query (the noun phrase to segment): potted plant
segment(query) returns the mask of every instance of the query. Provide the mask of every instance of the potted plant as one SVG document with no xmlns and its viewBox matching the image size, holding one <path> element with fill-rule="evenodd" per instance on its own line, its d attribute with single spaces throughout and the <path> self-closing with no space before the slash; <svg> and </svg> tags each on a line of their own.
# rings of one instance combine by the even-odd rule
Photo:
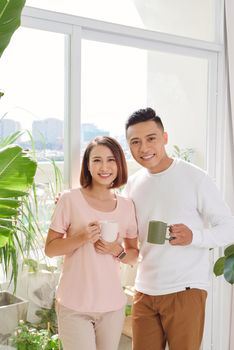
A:
<svg viewBox="0 0 234 350">
<path fill-rule="evenodd" d="M 214 274 L 217 276 L 223 275 L 225 279 L 228 283 L 233 284 L 234 282 L 234 244 L 229 246 L 224 250 L 224 256 L 220 257 L 215 263 L 213 269 Z"/>
<path fill-rule="evenodd" d="M 4 339 L 6 339 L 11 335 L 15 328 L 17 326 L 20 319 L 25 320 L 26 320 L 28 307 L 28 301 L 21 298 L 17 297 L 6 291 L 2 291 L 0 294 L 0 319 L 5 321 L 0 323 L 2 324 L 1 325 L 0 330 L 1 328 L 0 337 L 0 344 L 4 343 Z"/>
<path fill-rule="evenodd" d="M 20 214 L 23 198 L 27 196 L 30 189 L 33 183 L 37 165 L 36 161 L 32 158 L 30 154 L 14 143 L 22 132 L 19 131 L 0 141 L 0 262 L 6 275 L 10 272 L 10 282 L 14 281 L 14 292 L 16 288 L 18 271 L 18 253 L 23 254 L 22 235 L 27 233 L 19 230 Z M 6 320 L 1 325 L 0 333 L 3 338 L 15 329 L 15 327 L 18 323 L 20 318 L 26 319 L 28 305 L 28 301 L 24 300 L 13 295 L 7 291 L 0 291 L 0 309 L 1 319 Z M 4 0 L 0 2 L 0 58 L 8 45 L 13 34 L 20 24 L 21 13 L 26 0 Z M 4 95 L 1 91 L 0 98 Z"/>
</svg>

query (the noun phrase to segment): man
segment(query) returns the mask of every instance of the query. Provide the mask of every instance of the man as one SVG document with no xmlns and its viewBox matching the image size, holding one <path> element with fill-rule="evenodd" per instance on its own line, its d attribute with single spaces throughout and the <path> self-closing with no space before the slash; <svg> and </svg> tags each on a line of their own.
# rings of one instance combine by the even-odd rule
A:
<svg viewBox="0 0 234 350">
<path fill-rule="evenodd" d="M 126 135 L 133 157 L 143 168 L 130 177 L 125 189 L 125 194 L 134 200 L 139 230 L 140 252 L 140 257 L 135 284 L 136 292 L 134 299 L 132 319 L 133 335 L 133 350 L 164 350 L 168 341 L 170 350 L 199 350 L 203 335 L 205 308 L 210 273 L 209 258 L 209 248 L 226 245 L 234 242 L 234 219 L 229 209 L 223 201 L 215 185 L 208 175 L 201 169 L 180 159 L 174 159 L 168 156 L 165 149 L 168 139 L 161 120 L 150 107 L 136 111 L 126 121 Z M 158 220 L 167 223 L 170 227 L 170 241 L 163 245 L 152 244 L 147 242 L 148 224 L 150 220 Z"/>
</svg>

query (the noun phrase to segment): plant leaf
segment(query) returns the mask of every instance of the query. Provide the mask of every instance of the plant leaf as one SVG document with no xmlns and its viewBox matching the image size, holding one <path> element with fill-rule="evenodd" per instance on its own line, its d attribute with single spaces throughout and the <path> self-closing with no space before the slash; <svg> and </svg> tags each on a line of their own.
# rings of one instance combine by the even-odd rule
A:
<svg viewBox="0 0 234 350">
<path fill-rule="evenodd" d="M 4 227 L 0 225 L 0 248 L 4 247 L 7 244 L 9 239 L 9 235 L 11 234 L 12 230 L 10 228 Z"/>
<path fill-rule="evenodd" d="M 20 205 L 20 204 L 19 200 L 18 200 L 11 198 L 6 199 L 4 198 L 0 198 L 0 210 L 1 212 L 1 208 L 9 207 L 10 208 L 15 208 L 15 209 L 19 207 Z"/>
<path fill-rule="evenodd" d="M 224 255 L 227 256 L 234 254 L 234 245 L 231 245 L 227 247 L 224 252 Z"/>
<path fill-rule="evenodd" d="M 233 284 L 234 282 L 234 254 L 231 254 L 233 255 L 229 255 L 225 260 L 224 267 L 224 277 L 228 283 Z"/>
<path fill-rule="evenodd" d="M 1 205 L 0 207 L 0 218 L 11 218 L 12 216 L 16 216 L 18 212 L 17 210 L 9 207 L 1 208 Z"/>
<path fill-rule="evenodd" d="M 25 196 L 33 182 L 37 166 L 36 162 L 30 158 L 29 154 L 20 147 L 16 145 L 9 145 L 0 149 L 0 259 L 3 265 L 5 275 L 7 275 L 9 270 L 10 265 L 12 269 L 11 271 L 10 282 L 14 280 L 14 288 L 16 288 L 18 270 L 17 255 L 17 251 L 20 251 L 23 255 L 24 253 L 19 233 L 22 232 L 17 230 L 17 223 L 19 220 L 19 212 L 22 201 L 21 196 Z"/>
<path fill-rule="evenodd" d="M 0 197 L 5 198 L 10 195 L 13 197 L 17 197 L 21 195 L 25 195 L 30 186 L 32 185 L 37 166 L 35 161 L 31 159 L 27 152 L 23 151 L 22 148 L 16 145 L 10 145 L 1 149 L 0 150 Z"/>
<path fill-rule="evenodd" d="M 226 258 L 227 257 L 220 257 L 215 263 L 213 269 L 214 274 L 217 276 L 219 276 L 223 274 L 224 272 L 224 265 Z"/>
<path fill-rule="evenodd" d="M 9 135 L 5 138 L 2 140 L 0 140 L 0 146 L 1 148 L 13 143 L 15 143 L 16 140 L 20 138 L 24 133 L 25 135 L 25 131 L 23 130 L 18 130 L 20 131 L 16 131 L 16 132 Z"/>
<path fill-rule="evenodd" d="M 1 0 L 0 3 L 0 57 L 9 43 L 12 36 L 15 31 L 20 25 L 21 13 L 24 6 L 26 0 Z"/>
</svg>

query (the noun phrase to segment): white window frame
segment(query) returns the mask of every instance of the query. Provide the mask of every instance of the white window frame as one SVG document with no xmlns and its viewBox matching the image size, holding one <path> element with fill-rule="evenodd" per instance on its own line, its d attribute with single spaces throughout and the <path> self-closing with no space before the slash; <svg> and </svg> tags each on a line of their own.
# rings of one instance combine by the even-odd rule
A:
<svg viewBox="0 0 234 350">
<path fill-rule="evenodd" d="M 81 102 L 81 39 L 91 40 L 139 48 L 189 56 L 205 58 L 208 60 L 208 103 L 206 168 L 209 174 L 217 180 L 218 185 L 222 191 L 222 179 L 224 132 L 225 121 L 222 117 L 224 109 L 223 87 L 225 86 L 224 75 L 223 53 L 222 34 L 220 30 L 222 23 L 221 19 L 223 6 L 223 0 L 215 2 L 219 8 L 216 20 L 216 43 L 182 37 L 100 21 L 25 6 L 22 17 L 22 26 L 59 33 L 67 35 L 65 54 L 66 67 L 65 98 L 65 143 L 64 147 L 65 171 L 65 187 L 74 187 L 78 185 L 80 165 L 80 144 Z M 202 350 L 229 350 L 231 303 L 230 288 L 222 281 L 214 278 L 212 282 L 212 293 L 208 300 L 205 333 Z M 213 258 L 217 259 L 221 250 L 215 250 Z M 224 345 L 223 339 L 228 339 Z"/>
</svg>

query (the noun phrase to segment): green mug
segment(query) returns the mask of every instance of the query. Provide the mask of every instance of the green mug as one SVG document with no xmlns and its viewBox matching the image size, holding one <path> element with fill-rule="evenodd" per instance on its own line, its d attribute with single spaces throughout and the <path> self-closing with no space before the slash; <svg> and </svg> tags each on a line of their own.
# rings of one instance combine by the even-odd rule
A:
<svg viewBox="0 0 234 350">
<path fill-rule="evenodd" d="M 165 240 L 169 240 L 170 238 L 166 236 L 169 225 L 166 223 L 159 221 L 152 220 L 149 222 L 148 229 L 148 233 L 147 242 L 155 244 L 165 244 Z"/>
</svg>

